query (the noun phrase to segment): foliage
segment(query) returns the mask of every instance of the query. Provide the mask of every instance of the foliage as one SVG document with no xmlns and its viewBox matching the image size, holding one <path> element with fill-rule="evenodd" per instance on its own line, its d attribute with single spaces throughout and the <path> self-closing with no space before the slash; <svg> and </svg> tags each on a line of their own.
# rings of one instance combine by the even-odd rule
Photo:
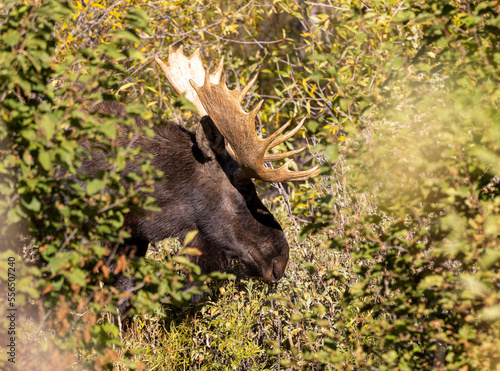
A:
<svg viewBox="0 0 500 371">
<path fill-rule="evenodd" d="M 138 261 L 128 265 L 124 256 L 116 254 L 116 248 L 129 234 L 122 229 L 124 214 L 135 208 L 154 209 L 153 199 L 147 195 L 161 174 L 150 166 L 148 157 L 137 148 L 117 146 L 115 139 L 124 130 L 133 130 L 133 119 L 119 120 L 96 113 L 86 112 L 90 105 L 103 99 L 113 99 L 112 95 L 100 93 L 117 87 L 116 71 L 123 71 L 122 59 L 140 59 L 140 53 L 132 53 L 128 48 L 129 41 L 120 32 L 110 35 L 110 42 L 95 49 L 80 49 L 77 55 L 55 65 L 52 59 L 58 40 L 51 35 L 56 24 L 73 14 L 67 4 L 49 1 L 38 7 L 10 3 L 5 10 L 1 24 L 0 79 L 2 125 L 0 135 L 2 146 L 1 183 L 2 247 L 11 248 L 2 252 L 2 262 L 13 256 L 18 262 L 18 277 L 24 277 L 17 284 L 15 303 L 21 308 L 33 299 L 38 305 L 39 316 L 58 336 L 57 344 L 64 349 L 98 349 L 98 357 L 91 362 L 97 367 L 109 364 L 113 358 L 112 346 L 120 344 L 117 326 L 100 321 L 98 314 L 105 310 L 116 315 L 115 305 L 120 297 L 115 288 L 109 285 L 113 279 L 108 266 L 115 263 L 114 275 L 122 272 L 135 277 L 138 282 L 148 282 L 151 291 L 139 290 L 134 300 L 137 311 L 151 312 L 159 306 L 159 296 L 166 301 L 180 302 L 190 297 L 180 292 L 187 278 L 178 274 L 179 265 L 186 265 L 185 258 L 177 257 L 163 263 Z M 79 171 L 87 152 L 79 142 L 89 141 L 89 148 L 104 151 L 110 168 L 95 175 Z M 29 252 L 36 255 L 36 265 L 22 265 L 17 248 L 19 231 L 35 237 L 34 247 L 28 247 Z M 150 119 L 151 115 L 140 103 L 126 107 L 129 114 Z M 140 173 L 121 174 L 127 162 L 141 161 Z M 133 35 L 138 22 L 129 16 L 128 34 Z M 7 287 L 7 268 L 2 267 L 2 287 Z M 85 71 L 65 76 L 80 65 L 85 65 Z M 8 321 L 2 318 L 2 334 L 7 334 Z M 23 364 L 25 368 L 39 367 L 36 361 Z M 54 82 L 64 77 L 66 81 L 56 89 Z M 2 352 L 1 362 L 6 362 L 6 353 Z"/>
<path fill-rule="evenodd" d="M 357 173 L 347 175 L 345 192 L 353 204 L 368 200 L 368 206 L 357 212 L 342 210 L 348 217 L 342 228 L 345 232 L 328 243 L 333 248 L 349 251 L 359 281 L 353 285 L 335 272 L 331 274 L 342 283 L 343 291 L 340 303 L 344 309 L 330 319 L 328 355 L 314 356 L 320 363 L 334 363 L 345 358 L 345 349 L 350 349 L 349 355 L 356 354 L 356 367 L 407 368 L 429 368 L 440 365 L 449 368 L 491 369 L 497 367 L 499 359 L 488 351 L 498 346 L 498 267 L 498 159 L 498 57 L 494 35 L 498 32 L 499 9 L 495 3 L 473 3 L 429 1 L 392 8 L 384 41 L 377 48 L 382 57 L 389 56 L 385 66 L 374 62 L 381 71 L 374 72 L 365 61 L 365 47 L 357 60 L 375 81 L 374 97 L 378 104 L 369 116 L 363 116 L 361 104 L 354 99 L 350 108 L 357 130 L 349 129 L 344 125 L 348 138 L 341 152 L 345 157 L 341 160 Z M 364 8 L 359 16 L 364 26 L 356 29 L 367 36 L 354 34 L 352 38 L 363 43 L 376 39 L 377 6 Z M 336 223 L 325 197 L 321 214 L 306 229 L 335 227 Z M 361 81 L 352 85 L 363 86 Z"/>
<path fill-rule="evenodd" d="M 27 218 L 38 235 L 36 243 L 47 268 L 28 267 L 18 288 L 20 303 L 44 294 L 45 307 L 57 308 L 49 321 L 60 339 L 68 339 L 69 328 L 90 329 L 91 342 L 77 336 L 64 349 L 79 349 L 80 363 L 87 358 L 96 368 L 115 361 L 116 367 L 131 368 L 130 357 L 149 368 L 246 369 L 279 369 L 283 367 L 311 369 L 458 369 L 497 369 L 500 325 L 499 270 L 499 191 L 500 135 L 498 63 L 499 7 L 496 1 L 404 0 L 312 2 L 288 0 L 259 2 L 141 1 L 70 2 L 69 6 L 48 2 L 42 6 L 6 5 L 2 8 L 0 70 L 2 125 L 0 131 L 3 148 L 1 170 L 3 234 L 14 245 L 15 227 Z M 153 205 L 136 187 L 150 187 L 157 174 L 148 165 L 129 185 L 119 182 L 119 171 L 93 180 L 76 172 L 84 154 L 75 141 L 86 137 L 104 146 L 117 164 L 133 160 L 136 153 L 113 147 L 114 120 L 81 113 L 82 97 L 103 98 L 97 87 L 116 93 L 105 97 L 134 103 L 130 113 L 150 116 L 144 105 L 157 116 L 192 123 L 191 114 L 166 87 L 150 62 L 156 54 L 166 59 L 166 45 L 182 45 L 191 53 L 199 46 L 208 65 L 215 66 L 223 55 L 229 85 L 242 86 L 258 71 L 257 83 L 243 103 L 246 110 L 264 98 L 257 128 L 264 136 L 286 121 L 308 115 L 307 129 L 298 140 L 311 148 L 324 176 L 305 184 L 276 185 L 279 196 L 272 201 L 293 248 L 287 275 L 276 287 L 241 279 L 213 286 L 208 301 L 186 309 L 155 305 L 162 296 L 180 301 L 174 290 L 182 286 L 173 261 L 158 263 L 161 253 L 148 257 L 148 268 L 133 270 L 144 262 L 126 265 L 132 274 L 147 276 L 156 292 L 142 291 L 135 296 L 141 312 L 151 311 L 151 318 L 136 317 L 129 333 L 119 342 L 116 329 L 95 316 L 105 308 L 113 313 L 111 287 L 97 288 L 107 278 L 98 261 L 112 256 L 98 241 L 119 241 L 127 231 L 118 232 L 123 215 L 134 203 Z M 51 205 L 43 202 L 45 194 L 75 201 Z M 85 309 L 71 306 L 98 294 L 103 296 Z M 65 174 L 76 176 L 88 187 L 69 187 Z M 88 215 L 97 222 L 87 230 L 77 229 Z M 312 159 L 306 153 L 291 166 L 308 166 Z M 82 91 L 74 90 L 72 81 L 94 84 Z M 109 352 L 112 343 L 124 345 L 117 353 Z M 103 191 L 104 187 L 116 190 L 113 197 Z M 166 280 L 159 280 L 152 272 L 161 272 Z M 285 143 L 280 146 L 297 147 L 300 143 Z M 69 322 L 60 321 L 71 313 Z"/>
</svg>

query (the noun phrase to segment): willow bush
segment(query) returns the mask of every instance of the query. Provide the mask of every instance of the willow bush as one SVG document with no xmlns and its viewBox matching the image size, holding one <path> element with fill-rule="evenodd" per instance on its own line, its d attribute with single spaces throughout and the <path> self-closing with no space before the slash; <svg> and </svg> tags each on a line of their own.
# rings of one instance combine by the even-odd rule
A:
<svg viewBox="0 0 500 371">
<path fill-rule="evenodd" d="M 109 34 L 107 42 L 94 49 L 80 47 L 78 53 L 57 64 L 53 60 L 59 40 L 54 37 L 54 29 L 62 20 L 71 19 L 72 11 L 68 4 L 49 1 L 39 6 L 9 3 L 2 9 L 0 67 L 2 97 L 0 101 L 2 157 L 1 173 L 2 217 L 2 288 L 7 288 L 7 262 L 13 261 L 17 279 L 15 308 L 38 312 L 40 323 L 55 333 L 54 346 L 61 349 L 61 359 L 55 358 L 54 365 L 61 363 L 69 367 L 76 359 L 67 353 L 78 349 L 98 352 L 88 362 L 99 368 L 110 364 L 115 357 L 113 347 L 121 345 L 117 325 L 99 319 L 103 310 L 116 315 L 116 304 L 123 296 L 111 285 L 113 278 L 108 266 L 115 264 L 114 274 L 121 273 L 135 277 L 140 288 L 140 282 L 147 282 L 152 291 L 138 290 L 132 301 L 137 311 L 150 313 L 159 307 L 161 301 L 181 302 L 190 297 L 180 291 L 187 276 L 178 274 L 186 259 L 178 257 L 164 263 L 137 261 L 127 264 L 125 256 L 116 254 L 116 247 L 129 236 L 129 231 L 121 230 L 125 213 L 138 208 L 157 210 L 149 196 L 154 182 L 161 180 L 161 174 L 150 165 L 146 155 L 137 148 L 117 146 L 114 140 L 120 134 L 117 118 L 87 112 L 95 102 L 115 98 L 110 92 L 118 88 L 117 75 L 126 69 L 118 62 L 139 60 L 143 57 L 129 45 L 141 23 L 131 15 L 124 17 L 124 30 Z M 87 153 L 79 143 L 82 139 L 90 141 L 92 149 L 104 151 L 110 168 L 93 175 L 78 171 Z M 44 366 L 43 358 L 21 343 L 17 332 L 17 364 L 21 364 L 21 369 L 35 369 Z M 142 104 L 137 103 L 127 106 L 127 113 L 148 119 L 151 115 Z M 126 162 L 141 160 L 140 173 L 121 174 Z M 11 322 L 4 317 L 2 321 L 2 336 L 10 334 Z M 2 351 L 2 366 L 14 366 L 13 358 Z M 132 118 L 119 122 L 127 130 L 135 130 Z M 22 252 L 18 232 L 35 239 L 32 243 L 28 237 Z M 18 329 L 24 320 L 19 314 L 16 320 Z M 54 350 L 48 349 L 44 357 L 51 357 Z M 144 128 L 149 136 L 152 129 Z"/>
<path fill-rule="evenodd" d="M 347 0 L 313 2 L 294 0 L 253 2 L 116 1 L 54 3 L 47 0 L 43 6 L 5 5 L 2 11 L 1 77 L 2 201 L 4 245 L 15 240 L 26 224 L 35 237 L 35 248 L 47 265 L 27 268 L 17 287 L 19 305 L 31 299 L 44 303 L 47 327 L 55 330 L 53 353 L 78 350 L 76 361 L 93 363 L 94 367 L 179 367 L 198 369 L 396 369 L 497 369 L 499 341 L 499 193 L 500 133 L 498 111 L 499 7 L 496 1 L 369 1 Z M 97 262 L 110 253 L 98 241 L 118 241 L 126 235 L 119 230 L 123 214 L 134 204 L 155 205 L 136 188 L 150 187 L 158 174 L 146 164 L 131 186 L 118 182 L 119 171 L 96 178 L 80 178 L 88 187 L 69 187 L 64 174 L 75 174 L 84 152 L 76 145 L 78 138 L 91 138 L 105 147 L 118 164 L 133 160 L 134 153 L 113 147 L 114 120 L 82 113 L 82 98 L 115 99 L 128 103 L 131 114 L 184 121 L 188 127 L 195 122 L 182 97 L 174 96 L 152 63 L 155 55 L 166 58 L 168 45 L 185 46 L 186 54 L 200 48 L 207 65 L 213 68 L 222 56 L 230 87 L 242 86 L 258 71 L 257 83 L 242 104 L 245 109 L 264 99 L 256 129 L 265 136 L 287 121 L 309 117 L 301 137 L 281 146 L 310 146 L 315 162 L 322 165 L 322 176 L 305 184 L 276 185 L 265 191 L 292 244 L 288 273 L 275 287 L 240 278 L 215 287 L 205 303 L 180 309 L 158 302 L 182 301 L 175 289 L 182 286 L 175 261 L 159 262 L 167 253 L 158 248 L 146 261 L 125 266 L 133 274 L 153 280 L 152 291 L 140 291 L 133 297 L 139 312 L 152 315 L 136 317 L 131 331 L 120 340 L 116 327 L 96 316 L 118 300 L 110 287 L 96 289 L 109 278 Z M 44 197 L 55 194 L 72 202 L 44 203 Z M 306 153 L 291 166 L 309 164 L 314 159 Z M 89 216 L 97 222 L 88 230 L 77 229 Z M 115 200 L 99 192 L 106 186 L 117 190 Z M 88 85 L 85 91 L 74 89 L 74 80 Z M 75 328 L 83 329 L 82 336 L 68 333 Z"/>
<path fill-rule="evenodd" d="M 343 287 L 338 304 L 343 308 L 336 315 L 327 317 L 325 347 L 322 352 L 309 354 L 316 362 L 335 365 L 342 361 L 345 366 L 413 369 L 434 367 L 476 369 L 495 369 L 499 363 L 498 357 L 490 351 L 498 346 L 499 293 L 498 214 L 498 94 L 498 5 L 489 2 L 474 3 L 427 1 L 416 3 L 399 3 L 389 17 L 376 13 L 387 10 L 386 6 L 363 7 L 345 22 L 361 21 L 362 27 L 349 28 L 354 45 L 360 43 L 359 49 L 351 44 L 345 49 L 356 49 L 356 62 L 380 57 L 387 60 L 384 64 L 363 63 L 350 73 L 362 75 L 350 83 L 362 91 L 371 76 L 374 107 L 368 115 L 364 114 L 362 104 L 367 98 L 355 99 L 348 107 L 355 126 L 342 125 L 348 136 L 341 148 L 342 165 L 349 167 L 344 190 L 352 207 L 338 208 L 348 216 L 340 234 L 325 244 L 332 248 L 347 250 L 352 260 L 356 282 L 349 281 L 334 271 L 329 274 Z M 313 224 L 306 227 L 305 231 L 338 228 L 339 215 L 325 201 Z M 382 35 L 373 33 L 380 21 L 389 23 Z M 376 47 L 377 53 L 368 53 L 366 44 Z M 321 73 L 320 80 L 327 84 L 328 74 Z"/>
</svg>

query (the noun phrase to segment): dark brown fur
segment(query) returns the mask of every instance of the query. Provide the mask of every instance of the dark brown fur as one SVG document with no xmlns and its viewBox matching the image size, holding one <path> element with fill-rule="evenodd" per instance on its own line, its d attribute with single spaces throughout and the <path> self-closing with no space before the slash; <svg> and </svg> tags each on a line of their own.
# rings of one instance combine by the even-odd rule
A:
<svg viewBox="0 0 500 371">
<path fill-rule="evenodd" d="M 156 183 L 153 195 L 162 212 L 132 212 L 125 216 L 124 226 L 133 233 L 127 245 L 136 247 L 135 256 L 145 256 L 149 242 L 160 241 L 168 237 L 184 238 L 189 231 L 197 230 L 198 234 L 190 244 L 201 251 L 201 255 L 191 259 L 201 267 L 203 273 L 227 269 L 232 259 L 239 259 L 244 273 L 249 276 L 261 277 L 270 281 L 277 281 L 283 276 L 288 259 L 289 249 L 285 236 L 279 224 L 262 203 L 251 180 L 237 180 L 235 173 L 240 166 L 226 153 L 223 139 L 210 118 L 206 116 L 201 120 L 196 135 L 173 123 L 154 126 L 155 137 L 149 138 L 140 134 L 135 135 L 133 145 L 153 155 L 152 164 L 164 173 L 164 181 Z M 108 166 L 100 152 L 96 150 L 82 167 L 82 172 L 93 173 Z M 95 107 L 99 112 L 125 118 L 125 106 L 115 102 L 102 102 Z M 127 165 L 125 172 L 135 171 L 139 164 L 135 162 Z M 136 119 L 136 124 L 140 126 L 146 124 L 140 119 Z M 130 144 L 128 140 L 120 145 Z"/>
</svg>

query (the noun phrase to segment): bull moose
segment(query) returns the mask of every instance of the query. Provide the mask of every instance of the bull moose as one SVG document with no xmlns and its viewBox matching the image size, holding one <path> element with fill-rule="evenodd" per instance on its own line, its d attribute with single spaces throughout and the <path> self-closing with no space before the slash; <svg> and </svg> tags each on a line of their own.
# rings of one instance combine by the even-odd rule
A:
<svg viewBox="0 0 500 371">
<path fill-rule="evenodd" d="M 288 167 L 290 160 L 277 169 L 267 168 L 264 163 L 286 159 L 305 148 L 278 154 L 268 154 L 269 150 L 293 136 L 303 125 L 304 120 L 286 135 L 278 136 L 288 127 L 288 123 L 266 139 L 260 139 L 255 132 L 255 119 L 262 102 L 249 113 L 245 113 L 241 106 L 242 100 L 256 80 L 257 75 L 242 89 L 229 90 L 222 75 L 223 59 L 213 74 L 206 73 L 198 50 L 189 57 L 185 57 L 182 46 L 175 51 L 169 46 L 169 60 L 165 63 L 155 58 L 170 83 L 179 94 L 183 94 L 196 108 L 200 121 L 195 134 L 174 123 L 155 126 L 153 139 L 137 133 L 134 144 L 153 155 L 152 165 L 164 172 L 165 182 L 158 182 L 152 195 L 162 212 L 128 213 L 123 224 L 132 232 L 126 246 L 134 246 L 136 256 L 145 256 L 149 243 L 172 237 L 183 239 L 189 231 L 199 231 L 190 245 L 199 249 L 201 255 L 191 257 L 192 261 L 200 266 L 203 273 L 227 270 L 232 259 L 238 259 L 245 276 L 260 277 L 267 281 L 276 282 L 283 276 L 289 257 L 289 247 L 284 233 L 280 225 L 258 197 L 252 178 L 273 182 L 304 180 L 319 175 L 319 169 L 315 167 L 304 171 L 290 171 Z M 109 115 L 125 116 L 125 106 L 115 102 L 105 101 L 96 105 L 99 111 Z M 96 156 L 87 158 L 83 171 L 95 172 L 107 165 Z M 138 164 L 129 164 L 125 170 L 134 171 Z M 136 119 L 136 125 L 145 125 L 141 119 Z"/>
</svg>

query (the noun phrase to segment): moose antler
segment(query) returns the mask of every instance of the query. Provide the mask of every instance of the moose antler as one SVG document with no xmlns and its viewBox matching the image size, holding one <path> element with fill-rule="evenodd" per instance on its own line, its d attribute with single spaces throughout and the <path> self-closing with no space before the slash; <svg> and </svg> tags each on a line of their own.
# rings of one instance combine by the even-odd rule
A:
<svg viewBox="0 0 500 371">
<path fill-rule="evenodd" d="M 166 64 L 156 55 L 155 60 L 161 68 L 170 83 L 180 96 L 184 94 L 186 98 L 196 107 L 199 118 L 208 115 L 200 101 L 196 92 L 188 81 L 192 80 L 201 84 L 205 81 L 205 70 L 200 55 L 200 50 L 198 49 L 189 57 L 185 57 L 183 51 L 183 46 L 181 46 L 175 51 L 169 45 L 169 58 Z M 213 83 L 219 83 L 223 65 L 223 58 L 218 67 L 214 73 L 208 76 Z"/>
<path fill-rule="evenodd" d="M 304 180 L 318 175 L 321 171 L 316 167 L 303 171 L 290 171 L 288 167 L 292 160 L 288 160 L 285 164 L 277 169 L 265 168 L 264 162 L 278 161 L 294 155 L 302 151 L 305 147 L 300 149 L 274 155 L 267 154 L 268 150 L 284 142 L 296 133 L 303 125 L 305 118 L 291 131 L 285 135 L 277 137 L 290 125 L 289 121 L 266 139 L 260 139 L 255 132 L 255 118 L 263 102 L 259 102 L 255 108 L 249 113 L 244 112 L 241 106 L 242 100 L 256 80 L 257 75 L 242 89 L 229 90 L 225 82 L 225 76 L 221 78 L 222 68 L 222 61 L 214 73 L 210 75 L 206 74 L 198 50 L 190 57 L 184 57 L 181 46 L 175 53 L 169 46 L 170 59 L 166 66 L 157 58 L 156 60 L 160 65 L 170 82 L 180 94 L 185 93 L 187 98 L 196 106 L 200 114 L 208 114 L 229 145 L 228 148 L 232 157 L 237 161 L 243 171 L 238 175 L 243 178 L 254 178 L 272 182 L 293 181 Z M 189 89 L 186 84 L 188 80 L 193 90 Z"/>
</svg>

